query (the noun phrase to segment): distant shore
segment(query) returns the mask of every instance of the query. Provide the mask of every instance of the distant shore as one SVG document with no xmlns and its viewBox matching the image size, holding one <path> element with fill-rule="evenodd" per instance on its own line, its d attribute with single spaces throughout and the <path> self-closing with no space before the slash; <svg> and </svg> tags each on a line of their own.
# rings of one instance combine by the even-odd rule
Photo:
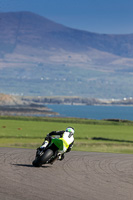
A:
<svg viewBox="0 0 133 200">
<path fill-rule="evenodd" d="M 130 98 L 116 99 L 103 99 L 93 98 L 79 97 L 59 96 L 55 96 L 51 97 L 22 97 L 21 99 L 24 101 L 31 101 L 35 103 L 39 103 L 47 105 L 48 104 L 56 104 L 73 105 L 97 105 L 112 106 L 116 105 L 121 106 L 133 106 L 133 100 L 130 96 Z"/>
<path fill-rule="evenodd" d="M 92 106 L 90 105 L 99 106 L 97 105 L 104 106 L 133 106 L 133 99 L 131 98 L 125 98 L 121 100 L 115 99 L 107 100 L 109 99 L 99 99 L 93 98 L 75 97 L 61 96 L 51 97 L 45 97 L 17 96 L 12 95 L 0 94 L 0 115 L 13 115 L 22 116 L 20 115 L 27 116 L 39 116 L 56 116 L 60 114 L 55 112 L 54 112 L 46 106 L 51 104 L 74 105 L 85 105 Z"/>
</svg>

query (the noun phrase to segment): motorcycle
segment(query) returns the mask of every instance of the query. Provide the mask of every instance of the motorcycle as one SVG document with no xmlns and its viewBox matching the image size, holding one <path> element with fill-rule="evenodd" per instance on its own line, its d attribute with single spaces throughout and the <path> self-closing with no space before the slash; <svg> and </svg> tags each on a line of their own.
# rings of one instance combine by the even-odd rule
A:
<svg viewBox="0 0 133 200">
<path fill-rule="evenodd" d="M 59 159 L 59 158 L 63 153 L 63 140 L 62 138 L 52 137 L 51 136 L 51 141 L 47 146 L 46 148 L 38 148 L 36 153 L 35 160 L 32 162 L 33 166 L 37 167 L 41 167 L 44 164 L 53 164 L 54 161 L 58 159 Z"/>
</svg>

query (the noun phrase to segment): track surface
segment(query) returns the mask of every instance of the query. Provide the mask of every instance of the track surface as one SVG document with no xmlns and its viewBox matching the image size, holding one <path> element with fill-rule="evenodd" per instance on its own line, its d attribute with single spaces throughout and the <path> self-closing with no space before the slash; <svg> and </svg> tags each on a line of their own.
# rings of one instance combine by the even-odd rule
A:
<svg viewBox="0 0 133 200">
<path fill-rule="evenodd" d="M 0 200 L 46 200 L 44 199 L 51 200 L 102 200 L 133 200 L 133 155 L 116 154 L 100 153 L 78 152 L 71 152 L 66 155 L 64 161 L 57 161 L 52 165 L 47 165 L 40 168 L 35 168 L 31 164 L 35 154 L 35 150 L 23 149 L 4 148 L 0 148 Z"/>
</svg>

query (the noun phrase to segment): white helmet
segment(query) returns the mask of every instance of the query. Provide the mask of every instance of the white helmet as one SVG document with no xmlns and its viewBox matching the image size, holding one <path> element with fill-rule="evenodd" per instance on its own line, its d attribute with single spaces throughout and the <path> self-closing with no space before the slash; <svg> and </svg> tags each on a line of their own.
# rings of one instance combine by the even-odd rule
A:
<svg viewBox="0 0 133 200">
<path fill-rule="evenodd" d="M 66 130 L 66 132 L 68 132 L 72 134 L 73 136 L 74 134 L 74 128 L 70 127 L 67 127 Z"/>
</svg>

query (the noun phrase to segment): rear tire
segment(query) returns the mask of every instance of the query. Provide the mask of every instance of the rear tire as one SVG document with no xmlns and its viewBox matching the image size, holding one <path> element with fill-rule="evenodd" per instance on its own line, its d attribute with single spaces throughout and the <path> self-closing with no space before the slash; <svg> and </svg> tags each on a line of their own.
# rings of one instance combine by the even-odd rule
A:
<svg viewBox="0 0 133 200">
<path fill-rule="evenodd" d="M 41 167 L 43 163 L 44 165 L 54 154 L 54 153 L 51 149 L 47 149 L 41 157 L 38 157 L 32 162 L 33 166 L 37 167 Z"/>
</svg>

